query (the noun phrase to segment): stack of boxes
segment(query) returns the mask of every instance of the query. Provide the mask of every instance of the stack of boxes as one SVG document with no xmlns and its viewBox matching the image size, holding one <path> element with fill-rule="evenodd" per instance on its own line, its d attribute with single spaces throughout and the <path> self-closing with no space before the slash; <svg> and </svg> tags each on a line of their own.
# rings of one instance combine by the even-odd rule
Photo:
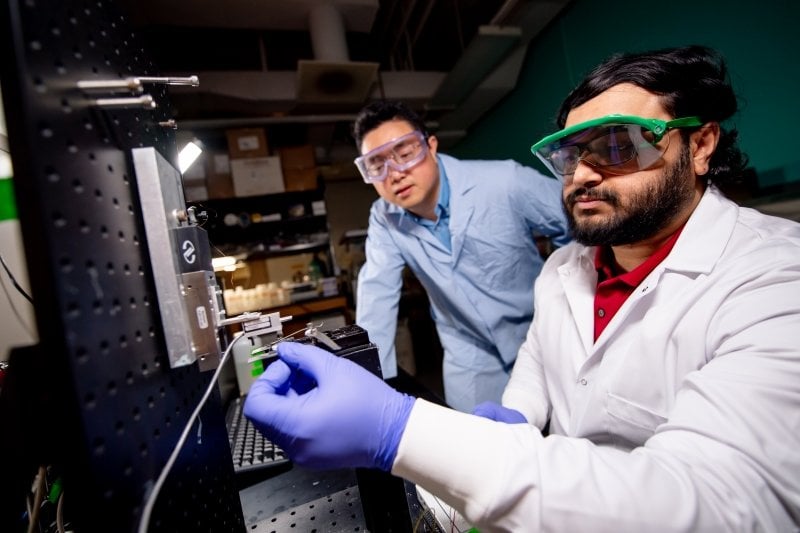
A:
<svg viewBox="0 0 800 533">
<path fill-rule="evenodd" d="M 285 190 L 280 160 L 280 156 L 270 156 L 264 128 L 227 129 L 226 133 L 230 158 L 230 169 L 234 192 L 236 197 L 253 196 L 283 192 Z"/>
<path fill-rule="evenodd" d="M 229 155 L 227 151 L 213 150 L 215 151 L 208 151 L 203 154 L 205 158 L 206 178 L 207 194 L 209 199 L 220 199 L 233 198 L 235 195 L 231 176 L 230 161 Z"/>
<path fill-rule="evenodd" d="M 213 151 L 205 153 L 205 179 L 208 198 L 217 199 L 262 195 L 292 191 L 316 190 L 318 186 L 318 170 L 316 166 L 313 146 L 307 145 L 280 147 L 271 156 L 264 127 L 226 129 L 227 152 Z"/>
</svg>

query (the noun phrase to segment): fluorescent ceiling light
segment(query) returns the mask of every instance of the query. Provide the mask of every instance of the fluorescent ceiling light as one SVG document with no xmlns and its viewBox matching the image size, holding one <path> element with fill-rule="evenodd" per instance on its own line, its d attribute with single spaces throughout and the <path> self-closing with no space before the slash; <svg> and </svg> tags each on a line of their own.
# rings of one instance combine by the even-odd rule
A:
<svg viewBox="0 0 800 533">
<path fill-rule="evenodd" d="M 202 149 L 199 141 L 195 140 L 186 144 L 180 151 L 178 155 L 178 160 L 179 170 L 181 174 L 184 174 L 188 168 L 192 165 L 202 152 Z"/>
</svg>

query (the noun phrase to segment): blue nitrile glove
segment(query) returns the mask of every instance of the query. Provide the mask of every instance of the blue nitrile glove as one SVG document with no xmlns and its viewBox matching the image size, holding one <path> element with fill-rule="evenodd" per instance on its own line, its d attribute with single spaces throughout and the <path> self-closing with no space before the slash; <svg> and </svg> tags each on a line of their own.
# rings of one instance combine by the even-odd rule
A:
<svg viewBox="0 0 800 533">
<path fill-rule="evenodd" d="M 472 414 L 500 422 L 512 424 L 523 423 L 527 423 L 527 420 L 523 414 L 516 410 L 504 407 L 494 402 L 488 401 L 478 405 L 473 409 Z"/>
<path fill-rule="evenodd" d="M 359 467 L 379 468 L 385 471 L 390 471 L 415 399 L 397 391 L 357 364 L 314 346 L 284 341 L 277 346 L 278 357 L 250 387 L 244 407 L 244 413 L 265 436 L 285 451 L 296 464 L 312 468 L 325 469 Z"/>
</svg>

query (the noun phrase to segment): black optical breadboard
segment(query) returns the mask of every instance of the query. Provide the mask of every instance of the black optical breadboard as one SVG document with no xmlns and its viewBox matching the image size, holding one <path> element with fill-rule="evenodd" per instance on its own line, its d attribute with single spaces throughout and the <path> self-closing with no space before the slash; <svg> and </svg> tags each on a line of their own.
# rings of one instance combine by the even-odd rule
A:
<svg viewBox="0 0 800 533">
<path fill-rule="evenodd" d="M 189 417 L 209 384 L 212 372 L 200 373 L 196 365 L 170 369 L 154 287 L 154 276 L 167 274 L 151 270 L 131 160 L 131 148 L 152 146 L 174 165 L 177 159 L 174 132 L 166 123 L 173 117 L 165 85 L 145 85 L 145 93 L 153 97 L 157 108 L 110 109 L 98 106 L 96 100 L 113 94 L 89 94 L 78 88 L 78 81 L 161 75 L 140 40 L 112 0 L 6 0 L 0 6 L 0 73 L 17 203 L 40 341 L 41 374 L 27 377 L 34 386 L 27 392 L 45 403 L 30 425 L 42 428 L 37 444 L 45 452 L 19 459 L 27 464 L 52 466 L 63 473 L 66 517 L 75 531 L 136 531 L 148 492 L 161 471 Z M 202 412 L 155 505 L 149 531 L 244 531 L 244 526 L 219 395 L 215 392 Z M 18 493 L 1 505 L 16 506 Z M 5 426 L 3 440 L 11 438 Z"/>
</svg>

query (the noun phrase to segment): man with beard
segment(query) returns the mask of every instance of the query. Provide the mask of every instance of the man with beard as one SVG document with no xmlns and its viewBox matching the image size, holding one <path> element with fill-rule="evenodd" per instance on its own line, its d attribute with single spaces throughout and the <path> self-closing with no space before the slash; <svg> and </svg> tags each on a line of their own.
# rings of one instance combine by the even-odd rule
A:
<svg viewBox="0 0 800 533">
<path fill-rule="evenodd" d="M 281 444 L 296 461 L 316 467 L 363 466 L 378 467 L 417 483 L 454 507 L 483 531 L 796 531 L 800 525 L 800 271 L 800 225 L 743 208 L 725 198 L 715 184 L 737 177 L 746 160 L 736 147 L 736 131 L 720 125 L 736 112 L 737 103 L 722 59 L 711 49 L 696 46 L 612 57 L 593 71 L 564 101 L 557 121 L 561 130 L 537 142 L 532 149 L 563 182 L 564 206 L 577 240 L 549 257 L 535 286 L 535 302 L 548 310 L 535 316 L 500 405 L 483 405 L 480 417 L 458 413 L 399 394 L 362 369 L 323 352 L 288 344 L 279 347 L 282 361 L 269 369 L 252 390 L 245 410 L 261 429 Z M 310 375 L 317 381 L 312 389 L 293 387 L 298 378 Z"/>
</svg>

